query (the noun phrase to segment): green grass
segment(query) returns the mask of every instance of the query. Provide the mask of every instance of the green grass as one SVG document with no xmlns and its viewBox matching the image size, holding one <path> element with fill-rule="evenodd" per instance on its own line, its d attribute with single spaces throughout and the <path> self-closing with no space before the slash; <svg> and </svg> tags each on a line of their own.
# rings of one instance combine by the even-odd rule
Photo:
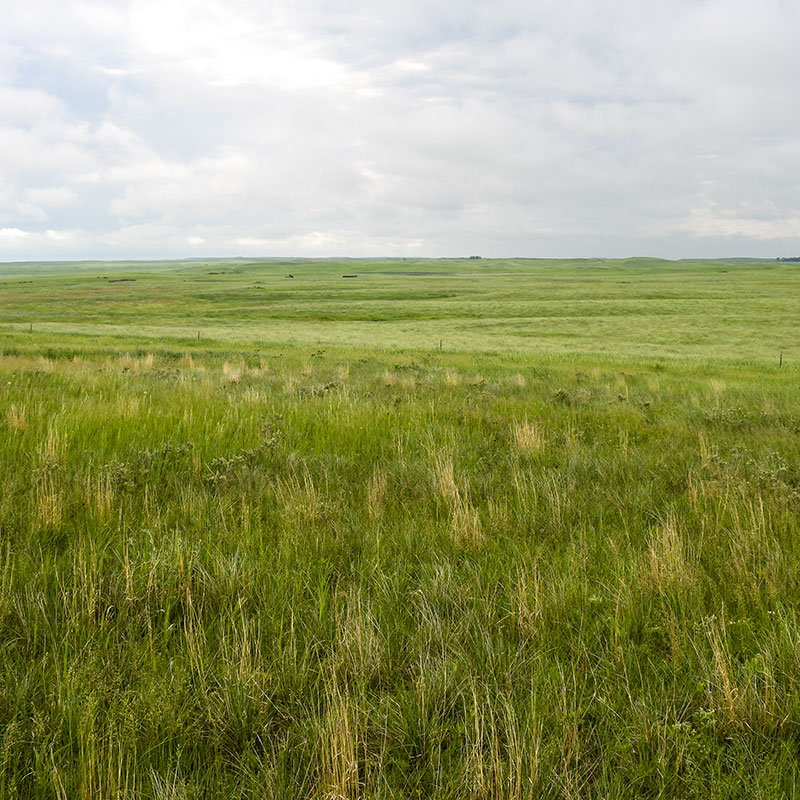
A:
<svg viewBox="0 0 800 800">
<path fill-rule="evenodd" d="M 0 798 L 79 798 L 486 798 L 793 797 L 799 775 L 800 669 L 800 377 L 794 266 L 748 262 L 227 262 L 204 264 L 42 266 L 31 278 L 12 265 L 0 272 Z M 137 278 L 110 285 L 103 275 Z"/>
<path fill-rule="evenodd" d="M 799 362 L 797 293 L 800 288 L 800 267 L 779 262 L 669 262 L 634 259 L 623 261 L 537 261 L 507 260 L 408 262 L 175 262 L 165 265 L 81 265 L 79 272 L 52 267 L 49 273 L 19 276 L 19 266 L 0 266 L 0 331 L 13 346 L 40 346 L 56 342 L 78 349 L 93 348 L 99 337 L 119 346 L 182 350 L 199 337 L 203 347 L 259 349 L 270 346 L 369 346 L 400 351 L 438 349 L 440 341 L 447 352 L 542 353 L 777 362 L 780 354 Z M 342 274 L 358 274 L 356 279 L 343 279 Z"/>
</svg>

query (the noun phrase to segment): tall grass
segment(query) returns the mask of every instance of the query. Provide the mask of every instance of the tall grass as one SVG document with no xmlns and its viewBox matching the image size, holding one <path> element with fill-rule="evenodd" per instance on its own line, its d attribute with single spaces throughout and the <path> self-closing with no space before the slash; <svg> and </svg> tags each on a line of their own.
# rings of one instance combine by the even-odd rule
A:
<svg viewBox="0 0 800 800">
<path fill-rule="evenodd" d="M 287 349 L 252 364 L 235 352 L 173 358 L 151 353 L 40 360 L 36 354 L 0 357 L 0 649 L 0 797 L 192 798 L 197 797 L 456 798 L 791 796 L 798 772 L 800 585 L 798 538 L 800 401 L 794 371 L 619 362 L 436 358 L 414 360 L 368 351 L 315 354 Z"/>
</svg>

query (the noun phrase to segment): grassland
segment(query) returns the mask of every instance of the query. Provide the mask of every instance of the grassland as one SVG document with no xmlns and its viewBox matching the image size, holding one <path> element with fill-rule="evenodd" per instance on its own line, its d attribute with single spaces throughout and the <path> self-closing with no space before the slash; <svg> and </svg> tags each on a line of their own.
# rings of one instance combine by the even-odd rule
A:
<svg viewBox="0 0 800 800">
<path fill-rule="evenodd" d="M 800 358 L 797 266 L 754 262 L 236 262 L 0 267 L 0 798 L 484 798 L 795 797 L 800 761 Z"/>
<path fill-rule="evenodd" d="M 25 275 L 20 265 L 0 265 L 0 331 L 10 347 L 53 346 L 95 349 L 99 338 L 112 347 L 123 346 L 161 351 L 199 346 L 219 350 L 252 351 L 270 347 L 372 347 L 402 351 L 430 351 L 442 346 L 446 352 L 697 358 L 776 363 L 782 350 L 789 361 L 800 362 L 797 302 L 800 270 L 796 265 L 774 262 L 673 262 L 635 259 L 623 261 L 522 261 L 250 262 L 82 265 L 80 272 L 65 266 Z"/>
</svg>

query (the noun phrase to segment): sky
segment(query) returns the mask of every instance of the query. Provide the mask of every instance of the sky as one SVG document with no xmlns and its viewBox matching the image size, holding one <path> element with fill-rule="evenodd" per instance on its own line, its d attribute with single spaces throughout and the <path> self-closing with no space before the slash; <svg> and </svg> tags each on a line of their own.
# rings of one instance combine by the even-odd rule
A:
<svg viewBox="0 0 800 800">
<path fill-rule="evenodd" d="M 733 257 L 800 256 L 800 3 L 795 0 L 396 0 L 29 0 L 5 3 L 0 34 L 0 261 L 257 256 Z"/>
</svg>

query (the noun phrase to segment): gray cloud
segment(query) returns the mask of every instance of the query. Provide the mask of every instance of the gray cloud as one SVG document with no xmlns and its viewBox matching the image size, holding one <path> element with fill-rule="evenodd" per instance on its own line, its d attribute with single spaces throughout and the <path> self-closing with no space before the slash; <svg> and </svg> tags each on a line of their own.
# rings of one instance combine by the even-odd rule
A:
<svg viewBox="0 0 800 800">
<path fill-rule="evenodd" d="M 800 8 L 781 0 L 671 0 L 653 5 L 624 0 L 461 1 L 377 5 L 373 2 L 265 4 L 251 0 L 133 0 L 112 4 L 89 0 L 33 0 L 6 13 L 0 54 L 0 258 L 187 256 L 195 254 L 508 255 L 771 255 L 800 253 L 800 104 L 798 95 Z"/>
</svg>

